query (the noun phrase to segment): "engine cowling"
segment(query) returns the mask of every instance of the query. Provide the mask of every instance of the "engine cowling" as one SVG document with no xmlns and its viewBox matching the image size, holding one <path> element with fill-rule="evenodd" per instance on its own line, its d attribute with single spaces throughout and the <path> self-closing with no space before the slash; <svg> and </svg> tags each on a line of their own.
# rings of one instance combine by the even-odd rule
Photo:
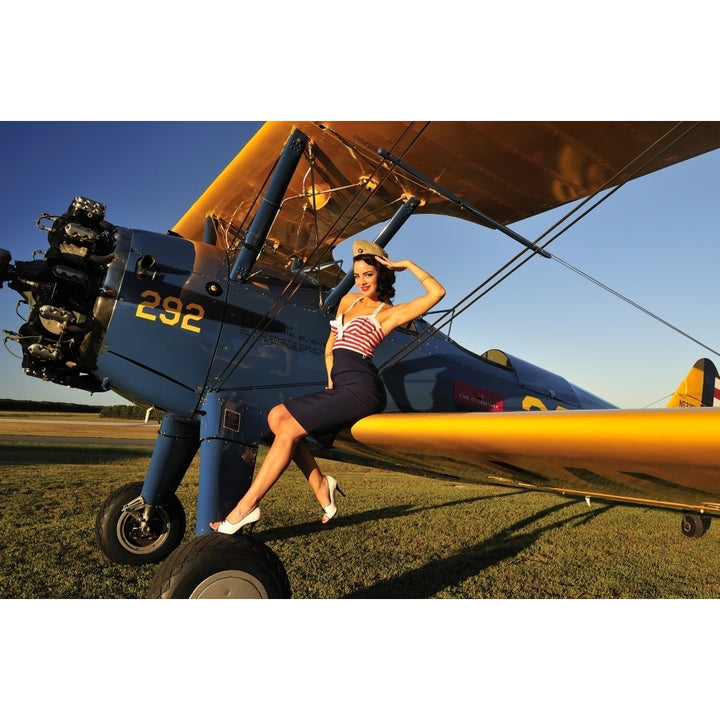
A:
<svg viewBox="0 0 720 720">
<path fill-rule="evenodd" d="M 0 288 L 5 281 L 24 298 L 18 303 L 27 305 L 25 321 L 17 332 L 5 330 L 6 340 L 16 341 L 22 349 L 22 368 L 26 374 L 48 381 L 93 392 L 107 390 L 106 385 L 92 374 L 104 329 L 102 322 L 95 316 L 94 309 L 108 267 L 114 256 L 116 227 L 105 221 L 105 206 L 93 200 L 79 196 L 74 198 L 66 212 L 59 216 L 41 215 L 36 224 L 48 233 L 48 248 L 40 259 L 12 263 L 9 251 L 0 250 Z"/>
</svg>

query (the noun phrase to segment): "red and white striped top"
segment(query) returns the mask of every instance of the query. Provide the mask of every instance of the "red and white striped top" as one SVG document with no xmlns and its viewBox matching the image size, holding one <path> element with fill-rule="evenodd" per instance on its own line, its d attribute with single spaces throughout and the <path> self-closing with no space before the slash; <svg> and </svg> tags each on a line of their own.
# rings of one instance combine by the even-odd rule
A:
<svg viewBox="0 0 720 720">
<path fill-rule="evenodd" d="M 372 314 L 354 317 L 345 324 L 343 322 L 343 315 L 338 316 L 335 320 L 330 321 L 331 331 L 335 336 L 333 349 L 347 349 L 371 358 L 376 348 L 385 339 L 385 334 L 376 316 L 385 304 L 381 303 Z M 352 308 L 358 301 L 357 299 L 348 310 Z"/>
</svg>

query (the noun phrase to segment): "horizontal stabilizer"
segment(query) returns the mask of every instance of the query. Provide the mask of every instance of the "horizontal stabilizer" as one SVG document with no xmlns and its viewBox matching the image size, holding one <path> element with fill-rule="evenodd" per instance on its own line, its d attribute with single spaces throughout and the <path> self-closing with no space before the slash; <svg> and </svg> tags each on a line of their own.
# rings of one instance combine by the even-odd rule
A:
<svg viewBox="0 0 720 720">
<path fill-rule="evenodd" d="M 704 358 L 696 362 L 686 377 L 680 384 L 666 407 L 707 407 L 720 406 L 720 378 L 713 362 L 708 359 Z"/>
</svg>

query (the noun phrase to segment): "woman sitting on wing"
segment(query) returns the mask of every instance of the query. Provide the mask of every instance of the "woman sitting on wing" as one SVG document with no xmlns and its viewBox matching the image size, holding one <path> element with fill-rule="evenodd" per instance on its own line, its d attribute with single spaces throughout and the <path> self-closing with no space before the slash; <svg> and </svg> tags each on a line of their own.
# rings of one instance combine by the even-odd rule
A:
<svg viewBox="0 0 720 720">
<path fill-rule="evenodd" d="M 349 293 L 340 302 L 336 319 L 330 322 L 331 332 L 325 347 L 325 363 L 328 375 L 328 385 L 324 390 L 290 400 L 272 408 L 268 416 L 268 424 L 275 437 L 250 488 L 222 522 L 211 522 L 212 529 L 229 535 L 260 519 L 260 502 L 293 459 L 305 476 L 324 510 L 322 522 L 327 524 L 337 513 L 335 490 L 342 494 L 335 479 L 322 473 L 305 439 L 308 434 L 329 447 L 340 429 L 349 427 L 362 418 L 382 411 L 386 404 L 385 388 L 372 361 L 374 350 L 394 329 L 423 315 L 444 297 L 446 291 L 440 283 L 410 260 L 391 261 L 384 250 L 375 243 L 359 240 L 353 243 L 353 272 L 358 293 Z M 409 302 L 393 306 L 395 271 L 410 270 L 420 283 L 425 293 Z"/>
</svg>

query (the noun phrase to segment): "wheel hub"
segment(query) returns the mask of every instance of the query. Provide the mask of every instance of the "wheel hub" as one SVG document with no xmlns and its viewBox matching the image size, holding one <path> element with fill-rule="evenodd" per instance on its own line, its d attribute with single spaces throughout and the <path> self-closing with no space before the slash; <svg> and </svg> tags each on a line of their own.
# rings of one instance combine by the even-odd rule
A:
<svg viewBox="0 0 720 720">
<path fill-rule="evenodd" d="M 255 576 L 239 570 L 226 570 L 214 574 L 202 581 L 190 595 L 190 599 L 268 599 L 268 594 L 263 584 Z"/>
</svg>

